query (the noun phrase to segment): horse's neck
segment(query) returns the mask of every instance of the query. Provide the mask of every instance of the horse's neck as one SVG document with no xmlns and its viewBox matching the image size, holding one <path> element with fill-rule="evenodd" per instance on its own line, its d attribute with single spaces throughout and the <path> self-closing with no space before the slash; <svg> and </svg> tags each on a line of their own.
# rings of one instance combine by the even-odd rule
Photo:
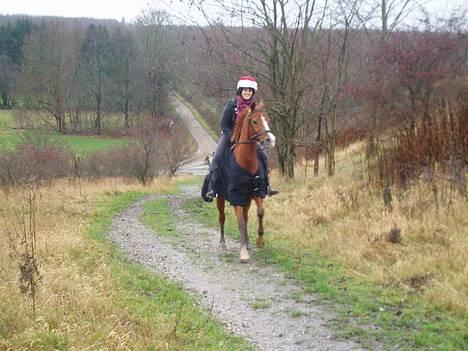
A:
<svg viewBox="0 0 468 351">
<path fill-rule="evenodd" d="M 249 131 L 248 122 L 243 125 L 239 140 L 241 143 L 237 145 L 234 151 L 234 155 L 240 167 L 248 170 L 250 173 L 254 174 L 257 172 L 259 164 L 257 156 L 257 147 L 256 142 L 252 142 L 249 135 Z"/>
<path fill-rule="evenodd" d="M 257 171 L 259 165 L 257 155 L 256 143 L 251 143 L 247 144 L 241 144 L 237 145 L 234 151 L 234 155 L 240 167 L 245 169 L 249 171 L 250 173 L 255 174 Z"/>
</svg>

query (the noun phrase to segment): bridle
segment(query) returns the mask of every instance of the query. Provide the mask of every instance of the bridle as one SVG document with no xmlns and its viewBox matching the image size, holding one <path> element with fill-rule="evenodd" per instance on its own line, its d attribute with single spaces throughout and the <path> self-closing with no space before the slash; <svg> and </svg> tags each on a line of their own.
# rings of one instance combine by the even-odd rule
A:
<svg viewBox="0 0 468 351">
<path fill-rule="evenodd" d="M 258 138 L 262 135 L 266 134 L 271 133 L 271 129 L 266 129 L 264 130 L 256 133 L 249 138 L 249 140 L 245 141 L 239 141 L 235 142 L 231 149 L 233 149 L 236 145 L 241 144 L 252 144 L 260 141 Z M 246 117 L 248 120 L 251 127 L 255 129 L 253 125 L 252 118 L 251 118 L 254 113 L 258 112 L 263 113 L 261 112 L 265 112 L 265 109 L 255 109 L 250 111 Z"/>
</svg>

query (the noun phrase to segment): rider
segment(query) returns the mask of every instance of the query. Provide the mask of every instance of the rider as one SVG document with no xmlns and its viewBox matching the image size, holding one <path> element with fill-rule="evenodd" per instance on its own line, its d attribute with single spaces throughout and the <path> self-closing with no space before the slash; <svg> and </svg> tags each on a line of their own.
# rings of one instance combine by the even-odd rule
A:
<svg viewBox="0 0 468 351">
<path fill-rule="evenodd" d="M 258 86 L 256 80 L 250 76 L 243 76 L 238 81 L 237 86 L 236 97 L 228 101 L 224 109 L 221 121 L 221 136 L 218 142 L 214 157 L 210 166 L 210 171 L 211 175 L 208 190 L 206 196 L 214 199 L 216 195 L 213 189 L 213 185 L 217 180 L 219 176 L 221 167 L 225 152 L 231 144 L 230 140 L 232 135 L 237 116 L 245 109 L 250 107 L 254 101 L 253 96 L 255 95 Z M 263 148 L 260 149 L 262 150 L 258 153 L 259 159 L 263 164 L 265 168 L 265 174 L 268 174 L 268 169 L 267 156 Z M 271 196 L 277 194 L 279 191 L 272 189 L 269 184 L 268 176 L 266 176 L 266 182 L 268 194 Z"/>
</svg>

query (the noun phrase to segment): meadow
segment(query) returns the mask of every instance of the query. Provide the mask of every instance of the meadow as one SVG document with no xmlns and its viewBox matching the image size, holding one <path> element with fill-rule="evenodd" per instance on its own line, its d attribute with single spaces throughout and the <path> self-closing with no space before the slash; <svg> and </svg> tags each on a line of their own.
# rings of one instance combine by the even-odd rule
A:
<svg viewBox="0 0 468 351">
<path fill-rule="evenodd" d="M 127 138 L 123 137 L 96 136 L 76 135 L 63 135 L 50 130 L 44 132 L 49 140 L 64 146 L 74 153 L 83 156 L 90 155 L 98 151 L 105 151 L 117 146 L 124 146 L 127 142 Z M 25 133 L 35 132 L 21 129 L 16 129 L 16 123 L 12 110 L 0 110 L 0 150 L 10 150 L 14 149 L 16 145 L 20 144 L 25 138 Z"/>
</svg>

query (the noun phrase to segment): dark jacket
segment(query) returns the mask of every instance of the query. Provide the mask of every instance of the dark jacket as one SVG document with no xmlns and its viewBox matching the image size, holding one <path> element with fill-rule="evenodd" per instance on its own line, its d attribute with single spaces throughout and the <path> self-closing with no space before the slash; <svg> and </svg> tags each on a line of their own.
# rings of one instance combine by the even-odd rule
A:
<svg viewBox="0 0 468 351">
<path fill-rule="evenodd" d="M 225 106 L 220 124 L 222 132 L 225 135 L 230 139 L 232 135 L 236 117 L 237 107 L 237 100 L 234 98 L 228 101 Z"/>
</svg>

